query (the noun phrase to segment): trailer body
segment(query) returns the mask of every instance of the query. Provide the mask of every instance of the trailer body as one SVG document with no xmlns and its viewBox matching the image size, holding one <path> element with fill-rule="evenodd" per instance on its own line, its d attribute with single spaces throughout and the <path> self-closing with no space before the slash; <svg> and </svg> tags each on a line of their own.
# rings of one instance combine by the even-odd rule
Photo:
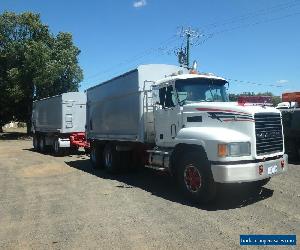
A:
<svg viewBox="0 0 300 250">
<path fill-rule="evenodd" d="M 77 92 L 68 92 L 63 94 L 39 100 L 33 103 L 33 111 L 32 120 L 33 130 L 37 132 L 60 133 L 85 132 L 86 107 L 86 97 L 85 93 Z"/>
<path fill-rule="evenodd" d="M 63 94 L 38 100 L 33 103 L 32 122 L 32 130 L 34 134 L 33 139 L 33 145 L 36 150 L 42 152 L 46 151 L 46 148 L 52 148 L 55 154 L 59 155 L 68 148 L 78 149 L 80 147 L 89 148 L 89 145 L 85 139 L 86 111 L 86 94 L 79 92 L 69 92 Z"/>
</svg>

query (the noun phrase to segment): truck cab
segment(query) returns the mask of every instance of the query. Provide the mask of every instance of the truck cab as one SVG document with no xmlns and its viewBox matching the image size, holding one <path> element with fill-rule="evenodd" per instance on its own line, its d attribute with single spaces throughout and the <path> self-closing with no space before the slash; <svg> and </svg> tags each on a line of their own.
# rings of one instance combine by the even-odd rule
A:
<svg viewBox="0 0 300 250">
<path fill-rule="evenodd" d="M 267 183 L 270 178 L 287 170 L 287 156 L 284 152 L 282 122 L 280 111 L 263 103 L 245 103 L 229 102 L 225 87 L 229 84 L 225 79 L 209 74 L 183 74 L 181 75 L 171 76 L 157 82 L 153 87 L 152 93 L 154 108 L 154 123 L 156 151 L 150 151 L 150 164 L 158 165 L 169 168 L 173 174 L 182 179 L 189 195 L 198 197 L 197 192 L 200 192 L 202 184 L 209 183 L 211 187 L 215 182 L 224 183 L 257 182 L 261 184 Z M 201 199 L 209 193 L 209 188 L 205 186 L 206 194 Z"/>
</svg>

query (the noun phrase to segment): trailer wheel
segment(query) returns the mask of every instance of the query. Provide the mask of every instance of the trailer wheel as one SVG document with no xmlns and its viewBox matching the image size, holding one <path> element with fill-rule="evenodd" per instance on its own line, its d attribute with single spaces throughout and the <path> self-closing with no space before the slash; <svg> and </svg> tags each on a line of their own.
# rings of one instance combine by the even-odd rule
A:
<svg viewBox="0 0 300 250">
<path fill-rule="evenodd" d="M 117 173 L 119 169 L 120 155 L 120 153 L 116 151 L 115 146 L 109 143 L 107 144 L 106 144 L 103 152 L 104 164 L 105 169 L 110 173 Z"/>
<path fill-rule="evenodd" d="M 39 151 L 43 153 L 46 152 L 45 137 L 41 135 L 41 137 L 40 135 L 38 142 L 39 140 Z"/>
<path fill-rule="evenodd" d="M 55 156 L 62 156 L 63 152 L 63 150 L 60 146 L 59 148 L 59 139 L 57 138 L 55 138 L 53 142 L 53 151 Z"/>
<path fill-rule="evenodd" d="M 75 147 L 70 147 L 68 151 L 69 151 L 70 154 L 75 155 L 73 154 L 78 154 L 79 147 L 73 146 Z"/>
<path fill-rule="evenodd" d="M 190 152 L 183 154 L 183 157 L 179 165 L 178 170 L 177 179 L 178 177 L 179 184 L 185 195 L 188 198 L 194 202 L 201 203 L 207 203 L 211 201 L 215 198 L 216 194 L 216 183 L 215 183 L 211 172 L 210 165 L 205 154 L 200 152 Z"/>
<path fill-rule="evenodd" d="M 103 152 L 102 147 L 99 146 L 101 145 L 95 145 L 95 144 L 91 146 L 90 151 L 90 158 L 92 165 L 92 167 L 96 169 L 99 168 L 103 168 Z"/>
<path fill-rule="evenodd" d="M 39 140 L 38 135 L 34 134 L 33 137 L 33 146 L 34 150 L 38 152 L 39 150 Z"/>
</svg>

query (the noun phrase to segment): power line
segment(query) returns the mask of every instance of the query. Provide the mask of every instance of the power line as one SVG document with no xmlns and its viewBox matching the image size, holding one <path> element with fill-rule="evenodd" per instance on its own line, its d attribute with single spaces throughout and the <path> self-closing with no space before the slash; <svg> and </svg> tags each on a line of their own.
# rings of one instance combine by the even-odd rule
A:
<svg viewBox="0 0 300 250">
<path fill-rule="evenodd" d="M 157 53 L 160 51 L 164 51 L 169 44 L 174 43 L 179 38 L 174 35 L 172 36 L 163 42 L 162 42 L 160 46 L 148 49 L 130 58 L 126 59 L 119 63 L 103 70 L 94 74 L 95 75 L 88 76 L 85 80 L 85 81 L 90 80 L 101 75 L 109 72 L 123 65 L 134 62 L 149 55 L 150 54 Z"/>
<path fill-rule="evenodd" d="M 299 4 L 300 2 L 299 0 L 296 0 L 289 2 L 269 7 L 268 9 L 262 9 L 258 10 L 258 13 L 251 13 L 226 20 L 223 22 L 217 22 L 203 26 L 205 27 L 214 26 L 211 30 L 215 29 L 219 26 L 225 26 L 229 24 L 230 23 L 241 23 L 241 20 L 245 20 L 257 17 L 257 16 L 261 16 L 265 14 L 269 14 L 273 13 L 277 11 L 281 11 L 285 9 L 289 9 Z M 197 42 L 193 43 L 191 43 L 191 46 L 197 46 L 202 45 L 208 40 L 212 38 L 217 35 L 224 33 L 231 32 L 231 31 L 247 27 L 248 27 L 279 20 L 300 14 L 300 12 L 296 12 L 294 13 L 290 13 L 286 15 L 278 17 L 270 18 L 253 22 L 251 23 L 246 23 L 233 27 L 221 30 L 217 30 L 213 32 L 200 32 L 198 31 L 199 36 L 197 37 L 199 38 Z M 178 47 L 174 47 L 169 49 L 168 53 L 170 53 L 170 51 L 178 51 Z"/>
<path fill-rule="evenodd" d="M 279 20 L 300 14 L 299 10 L 298 12 L 289 13 L 285 15 L 271 18 L 268 18 L 261 20 L 248 23 L 243 23 L 237 26 L 220 30 L 215 30 L 217 31 L 203 33 L 202 36 L 203 40 L 199 40 L 198 43 L 192 45 L 195 46 L 201 45 L 203 44 L 208 40 L 212 38 L 216 35 L 217 35 L 233 31 L 239 29 L 247 27 L 254 26 L 261 24 Z M 248 19 L 263 15 L 264 14 L 269 14 L 273 13 L 277 11 L 281 11 L 284 9 L 289 9 L 294 6 L 299 5 L 300 1 L 296 0 L 291 2 L 279 5 L 274 6 L 267 9 L 261 9 L 258 13 L 254 13 L 250 14 L 245 17 L 243 16 L 239 17 L 235 20 L 229 19 L 230 21 L 226 23 L 226 20 L 224 23 L 220 23 L 219 26 L 225 26 L 229 23 L 240 23 L 241 18 L 246 19 Z M 217 26 L 216 23 L 213 24 L 214 28 L 218 27 Z"/>
<path fill-rule="evenodd" d="M 294 0 L 292 1 L 283 3 L 276 5 L 270 6 L 270 7 L 257 10 L 254 12 L 247 13 L 247 14 L 234 17 L 227 19 L 202 26 L 202 28 L 209 27 L 213 27 L 208 30 L 211 30 L 217 28 L 220 26 L 225 26 L 229 24 L 236 23 L 240 23 L 245 20 L 254 18 L 261 15 L 273 13 L 277 11 L 282 11 L 282 10 L 287 8 L 288 9 L 295 6 L 299 4 L 300 2 L 299 0 Z"/>
<path fill-rule="evenodd" d="M 217 35 L 233 31 L 239 29 L 247 27 L 254 26 L 261 24 L 270 22 L 275 21 L 281 20 L 286 18 L 300 14 L 300 12 L 296 12 L 294 13 L 290 13 L 290 14 L 279 17 L 268 19 L 262 20 L 264 21 L 259 21 L 249 24 L 241 25 L 233 28 L 227 29 L 212 33 L 208 34 L 203 34 L 203 36 L 205 39 L 198 42 L 192 45 L 193 46 L 198 46 L 203 44 L 208 40 L 216 36 Z"/>
<path fill-rule="evenodd" d="M 185 45 L 184 49 L 182 45 L 181 48 L 176 50 L 175 53 L 177 55 L 179 64 L 184 67 L 189 68 L 189 64 L 190 62 L 189 58 L 190 52 L 190 46 L 192 42 L 194 39 L 198 39 L 200 36 L 199 32 L 196 30 L 190 27 L 185 29 L 183 27 L 181 30 L 180 36 L 185 38 L 186 40 L 186 47 Z"/>
<path fill-rule="evenodd" d="M 228 82 L 232 82 L 232 81 L 237 83 L 244 84 L 242 85 L 247 84 L 259 86 L 267 86 L 279 88 L 282 88 L 287 87 L 282 85 L 276 84 L 272 84 L 258 83 L 249 81 L 241 80 L 234 79 L 225 77 L 222 78 L 226 79 Z"/>
<path fill-rule="evenodd" d="M 169 46 L 173 43 L 178 41 L 179 39 L 175 34 L 162 43 L 159 47 L 151 48 L 144 51 L 138 54 L 133 57 L 128 59 L 97 73 L 86 78 L 85 81 L 92 79 L 116 69 L 126 64 L 136 62 L 148 56 L 156 53 L 161 54 L 171 54 L 174 50 L 178 49 L 178 46 Z M 205 25 L 204 27 L 213 27 L 211 30 L 215 29 L 219 26 L 225 26 L 229 24 L 237 23 L 237 22 L 241 23 L 241 21 L 253 18 L 264 14 L 273 13 L 277 11 L 281 11 L 284 9 L 289 9 L 299 4 L 300 2 L 299 0 L 295 0 L 293 1 L 269 7 L 268 9 L 261 9 L 254 13 L 251 13 L 237 17 L 230 18 L 221 23 L 217 23 L 217 22 Z M 295 15 L 300 14 L 300 12 L 290 13 L 290 14 L 274 18 L 257 21 L 253 23 L 248 23 L 244 24 L 234 27 L 208 33 L 201 33 L 201 36 L 197 36 L 203 38 L 198 41 L 194 43 L 191 43 L 191 46 L 198 46 L 204 44 L 208 40 L 219 34 L 226 33 L 238 29 L 242 28 L 256 25 L 273 21 L 279 20 Z"/>
</svg>

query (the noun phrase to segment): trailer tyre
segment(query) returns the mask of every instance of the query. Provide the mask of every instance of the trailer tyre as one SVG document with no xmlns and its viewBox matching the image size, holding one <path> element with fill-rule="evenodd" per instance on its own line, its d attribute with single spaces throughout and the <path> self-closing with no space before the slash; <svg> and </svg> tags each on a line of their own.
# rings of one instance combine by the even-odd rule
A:
<svg viewBox="0 0 300 250">
<path fill-rule="evenodd" d="M 39 140 L 38 135 L 34 134 L 33 137 L 33 146 L 34 150 L 38 152 L 39 150 Z"/>
<path fill-rule="evenodd" d="M 106 144 L 106 145 L 103 152 L 104 164 L 105 169 L 110 173 L 117 173 L 119 169 L 120 157 L 120 153 L 116 151 L 115 146 L 109 143 L 110 144 Z"/>
<path fill-rule="evenodd" d="M 60 146 L 59 148 L 59 139 L 57 138 L 55 138 L 53 142 L 53 152 L 55 156 L 62 156 L 64 151 Z"/>
<path fill-rule="evenodd" d="M 46 151 L 45 137 L 44 136 L 40 136 L 38 142 L 39 140 L 39 148 L 40 152 L 45 153 Z"/>
<path fill-rule="evenodd" d="M 90 158 L 92 165 L 93 168 L 98 169 L 103 168 L 103 152 L 102 147 L 101 147 L 98 145 L 92 145 L 91 149 L 90 150 Z"/>
<path fill-rule="evenodd" d="M 179 184 L 185 195 L 189 199 L 194 202 L 199 203 L 207 203 L 213 200 L 216 196 L 216 183 L 215 183 L 211 172 L 210 165 L 204 152 L 190 152 L 183 154 L 183 157 L 179 164 L 177 176 Z"/>
<path fill-rule="evenodd" d="M 78 154 L 79 148 L 80 147 L 73 146 L 75 147 L 71 147 L 68 149 L 69 153 L 73 155 Z"/>
</svg>

